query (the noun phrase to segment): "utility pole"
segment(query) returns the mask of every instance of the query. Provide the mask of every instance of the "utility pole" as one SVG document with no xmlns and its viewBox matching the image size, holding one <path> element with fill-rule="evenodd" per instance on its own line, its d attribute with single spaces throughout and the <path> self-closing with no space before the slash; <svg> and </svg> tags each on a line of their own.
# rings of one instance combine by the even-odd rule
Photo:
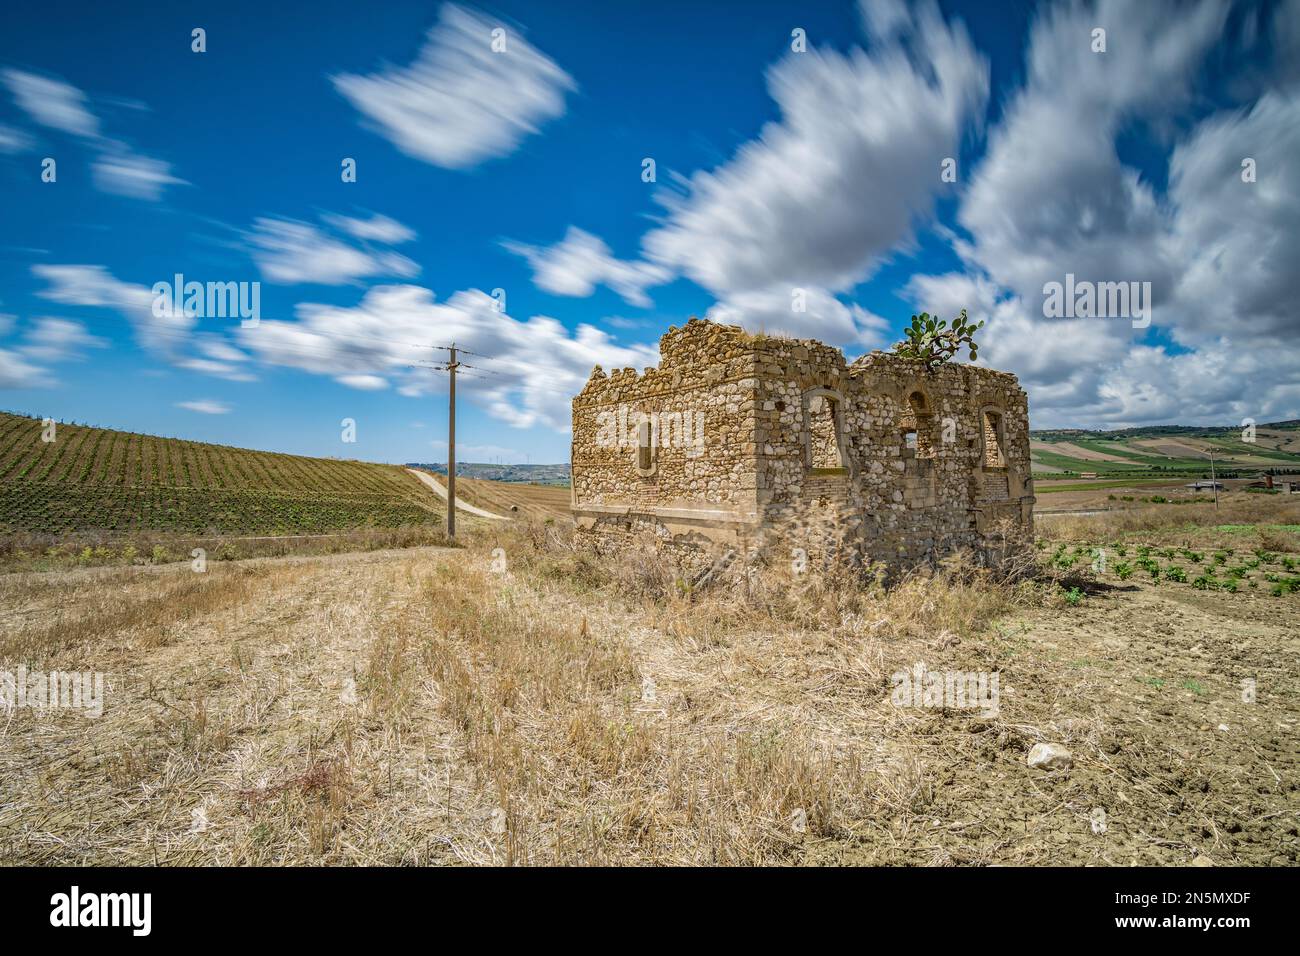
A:
<svg viewBox="0 0 1300 956">
<path fill-rule="evenodd" d="M 429 347 L 435 349 L 446 349 L 449 353 L 447 364 L 412 364 L 409 368 L 425 368 L 449 372 L 448 443 L 447 486 L 447 511 L 446 526 L 448 537 L 455 539 L 456 484 L 456 449 L 455 438 L 456 416 L 456 379 L 458 369 L 471 369 L 470 375 L 497 375 L 495 371 L 481 369 L 473 365 L 466 364 L 458 360 L 461 354 L 477 355 L 475 353 L 453 345 L 447 346 L 434 345 Z"/>
<path fill-rule="evenodd" d="M 1218 485 L 1216 476 L 1214 456 L 1214 450 L 1212 446 L 1210 449 L 1211 471 L 1211 476 L 1212 486 L 1214 493 L 1214 501 L 1216 513 L 1219 507 Z"/>
<path fill-rule="evenodd" d="M 450 355 L 447 367 L 449 374 L 449 413 L 448 468 L 447 532 L 450 539 L 455 537 L 455 523 L 456 491 L 455 487 L 456 467 L 455 434 L 456 413 L 455 409 L 456 393 L 457 350 L 453 343 L 449 350 Z"/>
</svg>

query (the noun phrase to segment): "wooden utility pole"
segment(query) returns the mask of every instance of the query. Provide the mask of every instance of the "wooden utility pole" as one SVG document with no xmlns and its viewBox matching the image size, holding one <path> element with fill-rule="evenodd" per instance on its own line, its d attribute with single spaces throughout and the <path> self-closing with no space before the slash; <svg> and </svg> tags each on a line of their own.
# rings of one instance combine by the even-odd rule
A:
<svg viewBox="0 0 1300 956">
<path fill-rule="evenodd" d="M 450 355 L 447 367 L 449 374 L 449 418 L 447 504 L 447 531 L 449 538 L 455 538 L 455 524 L 456 490 L 455 486 L 456 470 L 455 432 L 456 414 L 456 392 L 457 350 L 453 343 L 449 350 Z"/>
<path fill-rule="evenodd" d="M 1211 474 L 1212 487 L 1214 494 L 1214 499 L 1215 509 L 1217 513 L 1219 507 L 1218 484 L 1217 482 L 1213 447 L 1210 448 Z"/>
<path fill-rule="evenodd" d="M 449 353 L 447 364 L 412 364 L 410 368 L 428 368 L 449 373 L 449 409 L 447 483 L 447 510 L 446 525 L 447 533 L 450 538 L 455 538 L 456 482 L 456 385 L 457 371 L 462 368 L 473 370 L 469 375 L 494 375 L 499 373 L 460 362 L 457 357 L 462 354 L 477 355 L 453 344 L 448 346 L 433 345 L 428 347 L 435 349 L 446 349 Z"/>
</svg>

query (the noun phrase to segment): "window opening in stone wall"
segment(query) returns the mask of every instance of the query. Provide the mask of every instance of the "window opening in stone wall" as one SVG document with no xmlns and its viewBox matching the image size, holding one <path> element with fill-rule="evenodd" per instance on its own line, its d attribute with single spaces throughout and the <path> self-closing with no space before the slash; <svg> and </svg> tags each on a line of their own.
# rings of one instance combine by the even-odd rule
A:
<svg viewBox="0 0 1300 956">
<path fill-rule="evenodd" d="M 808 402 L 807 421 L 810 454 L 809 466 L 814 469 L 839 469 L 844 467 L 839 442 L 836 401 L 824 395 L 816 395 Z"/>
<path fill-rule="evenodd" d="M 902 421 L 902 435 L 906 448 L 913 449 L 917 458 L 934 458 L 933 418 L 925 397 L 920 391 L 912 393 L 908 398 Z"/>
<path fill-rule="evenodd" d="M 653 474 L 655 469 L 655 456 L 654 425 L 652 421 L 647 420 L 639 423 L 637 430 L 638 441 L 637 454 L 637 464 L 638 470 L 642 476 L 648 476 Z"/>
<path fill-rule="evenodd" d="M 1006 468 L 1006 461 L 1003 451 L 1003 438 L 1002 417 L 998 412 L 986 411 L 983 415 L 984 453 L 984 466 L 991 468 Z"/>
</svg>

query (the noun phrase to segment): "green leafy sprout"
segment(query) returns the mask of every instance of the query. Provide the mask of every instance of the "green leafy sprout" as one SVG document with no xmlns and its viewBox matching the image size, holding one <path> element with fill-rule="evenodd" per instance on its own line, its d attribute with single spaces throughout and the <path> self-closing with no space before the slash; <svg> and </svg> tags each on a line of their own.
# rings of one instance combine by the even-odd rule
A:
<svg viewBox="0 0 1300 956">
<path fill-rule="evenodd" d="M 918 361 L 933 369 L 951 360 L 964 344 L 968 347 L 971 361 L 976 360 L 978 347 L 973 337 L 976 332 L 984 326 L 984 320 L 975 325 L 969 322 L 967 310 L 962 309 L 949 327 L 947 320 L 939 320 L 925 312 L 911 317 L 911 325 L 905 329 L 905 339 L 895 344 L 894 352 L 901 357 Z"/>
</svg>

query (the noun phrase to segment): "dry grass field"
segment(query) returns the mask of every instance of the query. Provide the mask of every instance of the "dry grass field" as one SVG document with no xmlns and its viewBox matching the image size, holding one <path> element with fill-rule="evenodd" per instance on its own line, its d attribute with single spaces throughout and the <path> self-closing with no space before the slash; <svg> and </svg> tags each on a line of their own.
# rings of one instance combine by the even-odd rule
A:
<svg viewBox="0 0 1300 956">
<path fill-rule="evenodd" d="M 604 559 L 572 548 L 562 522 L 466 523 L 468 545 L 212 563 L 201 575 L 184 564 L 0 575 L 0 660 L 34 669 L 104 671 L 104 715 L 14 709 L 0 715 L 0 859 L 21 864 L 701 864 L 1185 864 L 1201 856 L 1218 864 L 1296 865 L 1300 816 L 1300 593 L 1273 594 L 1264 574 L 1284 579 L 1300 548 L 1295 506 L 1274 496 L 1237 495 L 1213 521 L 1200 504 L 1044 522 L 1037 579 L 1005 584 L 960 563 L 885 588 L 849 582 L 834 571 L 794 576 L 778 560 L 743 588 L 690 593 L 649 553 Z M 1146 576 L 1088 569 L 1092 547 L 1152 548 L 1162 568 L 1187 562 L 1182 549 L 1233 548 L 1217 579 L 1259 548 L 1274 559 L 1242 572 L 1238 592 Z M 894 706 L 890 675 L 923 662 L 928 669 L 1000 674 L 999 712 Z M 1070 748 L 1070 769 L 1030 769 L 1025 756 L 1040 741 Z"/>
<path fill-rule="evenodd" d="M 516 482 L 502 482 L 457 476 L 457 496 L 466 502 L 488 511 L 505 516 L 528 519 L 569 518 L 571 503 L 571 490 L 567 487 Z M 433 474 L 433 478 L 445 487 L 446 475 Z"/>
</svg>

